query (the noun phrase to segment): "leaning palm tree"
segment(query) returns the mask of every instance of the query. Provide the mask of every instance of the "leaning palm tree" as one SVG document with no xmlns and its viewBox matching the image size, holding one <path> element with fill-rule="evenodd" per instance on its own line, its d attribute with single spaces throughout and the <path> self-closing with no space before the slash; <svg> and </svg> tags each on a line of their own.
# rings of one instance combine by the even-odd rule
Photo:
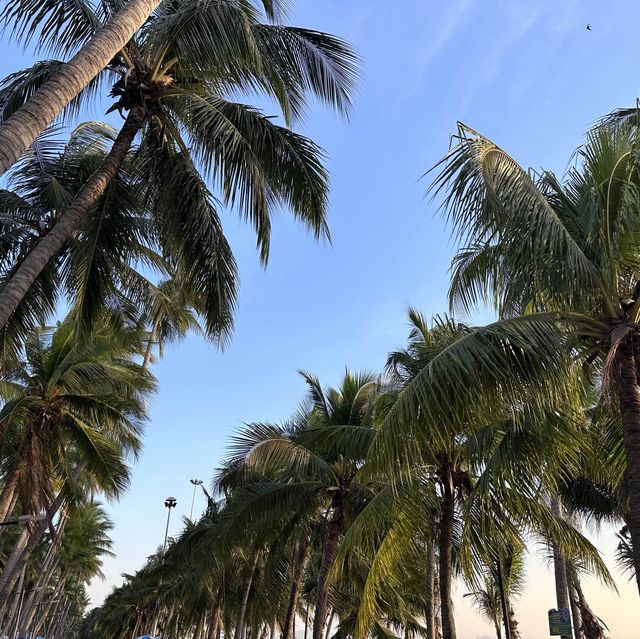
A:
<svg viewBox="0 0 640 639">
<path fill-rule="evenodd" d="M 287 520 L 287 512 L 314 518 L 323 512 L 326 525 L 318 567 L 312 639 L 323 639 L 329 614 L 330 574 L 343 536 L 352 518 L 372 496 L 371 488 L 359 483 L 361 467 L 371 440 L 377 382 L 373 375 L 347 372 L 339 388 L 324 389 L 314 375 L 303 373 L 309 389 L 308 402 L 305 410 L 286 426 L 267 424 L 253 424 L 234 439 L 233 454 L 228 463 L 229 472 L 235 477 L 246 473 L 251 479 L 256 473 L 265 478 L 249 482 L 244 493 L 239 491 L 237 508 L 231 504 L 230 512 L 236 529 L 250 522 L 261 522 L 268 512 L 276 523 Z M 220 479 L 223 487 L 228 481 L 224 472 Z M 342 437 L 344 431 L 356 434 L 351 437 Z"/>
<path fill-rule="evenodd" d="M 53 43 L 58 50 L 68 52 L 81 48 L 68 62 L 60 62 L 51 68 L 46 78 L 41 78 L 41 86 L 35 87 L 24 106 L 5 120 L 0 128 L 0 175 L 8 170 L 51 123 L 84 91 L 90 86 L 104 69 L 109 66 L 115 57 L 123 53 L 132 37 L 142 28 L 152 13 L 161 4 L 161 0 L 129 0 L 125 3 L 93 2 L 86 0 L 70 3 L 62 3 L 52 0 L 37 3 L 30 0 L 9 0 L 5 5 L 3 17 L 20 37 L 27 40 L 37 35 L 42 44 Z M 263 5 L 269 17 L 274 18 L 282 7 L 277 0 L 264 0 Z"/>
<path fill-rule="evenodd" d="M 32 335 L 25 347 L 26 360 L 22 368 L 4 375 L 0 387 L 5 402 L 0 411 L 0 431 L 4 453 L 1 462 L 5 481 L 0 498 L 0 518 L 4 517 L 18 503 L 23 513 L 35 514 L 46 513 L 46 517 L 31 530 L 25 526 L 0 575 L 0 606 L 4 605 L 22 569 L 35 549 L 50 520 L 64 503 L 76 497 L 79 483 L 88 482 L 108 496 L 117 496 L 127 483 L 129 475 L 126 458 L 137 453 L 140 447 L 141 427 L 146 415 L 145 398 L 153 391 L 154 383 L 150 374 L 132 360 L 140 350 L 109 328 L 83 340 L 77 339 L 70 320 L 62 324 L 51 334 L 43 330 Z"/>
<path fill-rule="evenodd" d="M 626 484 L 629 502 L 629 527 L 639 590 L 640 586 L 640 387 L 638 380 L 637 322 L 640 315 L 640 273 L 636 240 L 640 229 L 640 173 L 638 169 L 638 139 L 636 126 L 598 126 L 589 133 L 586 145 L 578 150 L 576 165 L 562 181 L 549 171 L 539 174 L 527 172 L 490 140 L 461 124 L 454 146 L 442 162 L 433 190 L 443 191 L 449 219 L 465 245 L 454 259 L 450 296 L 452 304 L 468 309 L 480 302 L 492 301 L 503 319 L 495 327 L 496 332 L 516 321 L 522 323 L 521 341 L 538 344 L 541 358 L 549 358 L 548 381 L 554 376 L 553 348 L 560 357 L 578 354 L 587 367 L 595 368 L 611 412 L 620 414 L 626 461 Z M 537 332 L 548 328 L 547 339 L 541 345 Z"/>
<path fill-rule="evenodd" d="M 125 121 L 102 165 L 88 180 L 53 227 L 24 258 L 0 289 L 0 327 L 5 325 L 39 275 L 88 220 L 96 204 L 118 172 L 138 135 L 143 137 L 138 150 L 140 185 L 151 202 L 157 237 L 180 269 L 203 288 L 219 278 L 220 246 L 224 241 L 215 201 L 205 182 L 206 177 L 217 186 L 225 203 L 234 207 L 256 230 L 262 262 L 268 258 L 271 212 L 275 206 L 284 205 L 318 237 L 328 236 L 326 217 L 328 179 L 319 147 L 255 109 L 228 99 L 229 95 L 256 90 L 276 99 L 287 124 L 302 114 L 306 96 L 310 93 L 342 112 L 348 112 L 355 74 L 355 56 L 344 42 L 328 35 L 305 29 L 260 23 L 260 14 L 251 3 L 228 0 L 200 0 L 192 2 L 165 1 L 144 28 L 110 64 L 103 80 L 112 82 L 113 109 L 122 112 Z M 38 66 L 7 79 L 0 94 L 6 116 L 47 72 Z M 207 322 L 218 309 L 208 308 Z M 219 259 L 210 259 L 212 251 Z"/>
</svg>

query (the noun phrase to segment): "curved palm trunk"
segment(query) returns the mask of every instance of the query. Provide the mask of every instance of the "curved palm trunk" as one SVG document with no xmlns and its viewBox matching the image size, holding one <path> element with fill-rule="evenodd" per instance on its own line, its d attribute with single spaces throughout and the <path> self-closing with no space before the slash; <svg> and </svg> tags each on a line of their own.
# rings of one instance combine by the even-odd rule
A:
<svg viewBox="0 0 640 639">
<path fill-rule="evenodd" d="M 570 603 L 573 626 L 574 639 L 584 639 L 584 635 L 582 631 L 582 621 L 580 609 L 578 604 L 577 595 L 573 582 L 570 580 L 569 586 L 570 596 Z"/>
<path fill-rule="evenodd" d="M 109 63 L 139 29 L 160 3 L 160 0 L 129 0 L 123 8 L 111 18 L 107 24 L 94 35 L 84 47 L 34 94 L 22 107 L 0 126 L 0 175 L 7 171 L 31 145 L 34 141 L 55 119 L 63 110 Z"/>
<path fill-rule="evenodd" d="M 221 587 L 217 594 L 213 610 L 210 616 L 207 633 L 207 639 L 215 639 L 217 632 L 219 624 L 223 593 L 223 589 Z"/>
<path fill-rule="evenodd" d="M 283 633 L 283 639 L 292 639 L 294 636 L 294 624 L 300 584 L 302 576 L 306 554 L 307 546 L 306 540 L 297 542 L 292 563 L 292 580 L 290 593 L 285 618 Z"/>
<path fill-rule="evenodd" d="M 450 468 L 446 469 L 447 476 L 444 482 L 441 506 L 439 550 L 439 581 L 442 629 L 442 639 L 456 639 L 456 629 L 451 595 L 452 589 L 452 555 L 455 506 L 452 477 Z"/>
<path fill-rule="evenodd" d="M 580 581 L 576 575 L 573 575 L 573 583 L 581 616 L 583 636 L 587 639 L 606 639 L 607 636 L 604 629 L 603 624 L 594 613 L 585 598 Z"/>
<path fill-rule="evenodd" d="M 425 602 L 425 620 L 426 632 L 425 639 L 436 639 L 435 608 L 435 571 L 436 551 L 434 543 L 429 543 L 427 554 L 426 573 Z"/>
<path fill-rule="evenodd" d="M 0 610 L 3 614 L 16 581 L 24 566 L 20 561 L 29 542 L 31 532 L 27 526 L 24 526 L 6 562 L 0 578 Z"/>
<path fill-rule="evenodd" d="M 100 167 L 85 184 L 69 208 L 52 228 L 29 253 L 0 291 L 0 328 L 4 327 L 27 292 L 49 262 L 72 238 L 81 225 L 91 208 L 102 195 L 110 182 L 116 175 L 146 117 L 146 112 L 143 106 L 135 106 L 130 111 L 125 122 L 116 139 L 111 150 Z"/>
<path fill-rule="evenodd" d="M 0 577 L 0 609 L 4 609 L 21 571 L 33 553 L 48 526 L 48 520 L 38 522 L 34 529 L 30 529 L 28 525 L 25 526 L 20 537 L 13 550 L 10 557 L 7 561 Z M 53 517 L 57 512 L 65 499 L 62 490 L 51 505 L 48 516 Z"/>
<path fill-rule="evenodd" d="M 568 593 L 568 588 L 566 564 L 565 558 L 554 542 L 553 544 L 553 555 L 554 573 L 556 593 L 557 605 L 558 610 L 565 608 L 570 610 L 570 605 Z M 556 497 L 551 500 L 551 511 L 556 518 L 562 519 L 562 511 L 560 503 Z M 563 635 L 561 639 L 572 639 L 567 635 Z"/>
<path fill-rule="evenodd" d="M 618 359 L 620 376 L 619 383 L 618 396 L 621 414 L 627 466 L 625 478 L 629 501 L 629 517 L 628 524 L 631 540 L 636 581 L 637 587 L 640 592 L 640 387 L 638 380 L 634 343 L 631 338 L 620 346 L 618 350 Z"/>
<path fill-rule="evenodd" d="M 314 616 L 312 639 L 324 639 L 324 634 L 327 623 L 328 603 L 328 580 L 329 572 L 333 564 L 338 551 L 340 537 L 342 533 L 344 522 L 341 497 L 337 496 L 334 501 L 333 514 L 330 522 L 328 532 L 323 549 L 317 587 L 315 611 Z"/>
<path fill-rule="evenodd" d="M 10 474 L 5 483 L 0 496 L 0 521 L 5 521 L 8 517 L 16 503 L 16 491 L 19 477 L 19 473 L 14 469 Z"/>
<path fill-rule="evenodd" d="M 233 639 L 241 639 L 243 634 L 244 620 L 249 596 L 253 580 L 259 557 L 259 552 L 256 553 L 251 566 L 251 569 L 247 577 L 244 588 L 240 607 L 237 618 Z"/>
<path fill-rule="evenodd" d="M 8 613 L 3 626 L 2 633 L 3 636 L 11 637 L 15 636 L 16 624 L 18 621 L 17 617 L 20 613 L 21 604 L 24 600 L 24 585 L 26 570 L 26 566 L 21 572 L 20 578 L 15 592 L 13 602 Z"/>
</svg>

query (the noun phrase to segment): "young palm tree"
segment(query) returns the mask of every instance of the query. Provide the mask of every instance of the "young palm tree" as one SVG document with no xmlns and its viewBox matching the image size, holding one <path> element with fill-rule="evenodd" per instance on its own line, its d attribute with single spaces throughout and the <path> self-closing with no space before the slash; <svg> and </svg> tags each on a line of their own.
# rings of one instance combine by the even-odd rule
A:
<svg viewBox="0 0 640 639">
<path fill-rule="evenodd" d="M 638 587 L 640 588 L 640 386 L 638 382 L 636 333 L 640 309 L 640 279 L 635 241 L 640 225 L 639 175 L 637 163 L 638 133 L 634 126 L 599 126 L 589 133 L 586 145 L 577 152 L 578 163 L 562 182 L 553 173 L 529 174 L 491 140 L 460 124 L 456 144 L 443 161 L 442 170 L 434 184 L 435 191 L 446 190 L 445 206 L 456 231 L 467 246 L 455 257 L 450 295 L 452 304 L 468 308 L 479 302 L 493 301 L 503 318 L 496 330 L 514 321 L 524 321 L 521 340 L 537 340 L 541 358 L 549 358 L 549 379 L 553 374 L 552 349 L 561 356 L 578 351 L 586 365 L 598 364 L 605 396 L 618 404 L 610 410 L 620 412 L 626 461 L 626 484 L 629 502 L 629 529 L 632 540 Z M 541 344 L 533 328 L 537 331 L 548 328 L 547 339 Z M 526 311 L 534 312 L 529 318 L 515 316 Z"/>
<path fill-rule="evenodd" d="M 255 227 L 262 260 L 267 261 L 272 207 L 284 204 L 319 237 L 326 236 L 327 175 L 322 165 L 320 149 L 309 140 L 278 124 L 254 108 L 225 99 L 230 93 L 260 91 L 276 99 L 287 122 L 301 114 L 308 92 L 345 113 L 348 109 L 355 76 L 355 57 L 344 41 L 310 30 L 259 23 L 259 12 L 248 2 L 209 0 L 178 2 L 165 0 L 139 35 L 112 61 L 106 73 L 113 83 L 114 108 L 128 115 L 100 169 L 93 173 L 56 223 L 27 254 L 0 290 L 0 326 L 4 326 L 43 270 L 81 228 L 122 165 L 138 133 L 143 137 L 138 151 L 141 186 L 152 203 L 153 221 L 159 240 L 178 268 L 202 289 L 219 279 L 221 245 L 224 241 L 215 202 L 195 164 L 220 189 L 224 202 L 235 207 Z M 3 87 L 5 111 L 13 109 L 40 79 L 44 72 L 40 66 L 9 78 Z M 218 309 L 207 308 L 207 323 Z"/>
</svg>

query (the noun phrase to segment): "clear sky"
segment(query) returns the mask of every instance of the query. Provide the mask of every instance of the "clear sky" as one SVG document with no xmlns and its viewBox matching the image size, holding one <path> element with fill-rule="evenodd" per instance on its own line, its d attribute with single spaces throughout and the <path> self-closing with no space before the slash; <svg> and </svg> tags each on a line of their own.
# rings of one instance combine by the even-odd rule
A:
<svg viewBox="0 0 640 639">
<path fill-rule="evenodd" d="M 454 250 L 446 227 L 423 195 L 427 183 L 418 178 L 445 153 L 457 119 L 466 123 L 502 145 L 524 165 L 564 171 L 587 126 L 612 108 L 633 105 L 638 94 L 637 45 L 640 3 L 625 0 L 299 0 L 289 22 L 337 34 L 352 42 L 364 61 L 364 72 L 352 119 L 349 124 L 315 108 L 300 129 L 326 148 L 332 177 L 331 214 L 332 246 L 320 245 L 283 214 L 274 225 L 271 262 L 265 272 L 259 266 L 251 233 L 231 216 L 225 224 L 241 267 L 242 285 L 234 342 L 221 354 L 194 336 L 166 351 L 164 360 L 155 367 L 161 390 L 153 402 L 144 451 L 134 469 L 131 490 L 109 510 L 116 524 L 114 535 L 116 558 L 105 563 L 106 580 L 91 585 L 92 600 L 98 604 L 125 572 L 133 572 L 163 539 L 165 517 L 164 498 L 170 494 L 179 500 L 170 531 L 176 533 L 191 504 L 190 478 L 210 479 L 225 450 L 228 437 L 246 421 L 282 419 L 291 413 L 305 389 L 296 369 L 313 370 L 325 384 L 337 383 L 345 368 L 380 370 L 389 351 L 403 344 L 406 336 L 405 310 L 410 303 L 430 315 L 446 311 L 447 270 Z M 547 637 L 546 611 L 555 605 L 552 578 L 532 548 L 528 591 L 517 607 L 524 639 Z M 608 622 L 614 639 L 638 639 L 638 598 L 624 578 L 619 579 L 621 597 L 589 582 L 587 592 L 595 611 Z M 483 639 L 492 636 L 491 628 L 470 612 L 459 585 L 456 598 L 460 639 Z M 28 58 L 8 49 L 5 39 L 0 64 L 2 75 L 20 67 Z M 610 556 L 616 540 L 608 529 L 593 539 Z M 489 316 L 478 314 L 473 321 L 486 321 Z M 205 506 L 199 494 L 197 508 Z"/>
</svg>

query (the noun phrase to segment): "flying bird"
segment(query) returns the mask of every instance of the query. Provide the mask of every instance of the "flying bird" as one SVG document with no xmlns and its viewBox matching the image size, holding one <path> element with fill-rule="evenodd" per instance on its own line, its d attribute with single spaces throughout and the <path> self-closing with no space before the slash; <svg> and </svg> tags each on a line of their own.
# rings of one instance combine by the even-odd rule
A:
<svg viewBox="0 0 640 639">
<path fill-rule="evenodd" d="M 592 31 L 592 28 L 590 24 L 588 24 L 587 23 L 586 28 L 588 31 Z"/>
</svg>

